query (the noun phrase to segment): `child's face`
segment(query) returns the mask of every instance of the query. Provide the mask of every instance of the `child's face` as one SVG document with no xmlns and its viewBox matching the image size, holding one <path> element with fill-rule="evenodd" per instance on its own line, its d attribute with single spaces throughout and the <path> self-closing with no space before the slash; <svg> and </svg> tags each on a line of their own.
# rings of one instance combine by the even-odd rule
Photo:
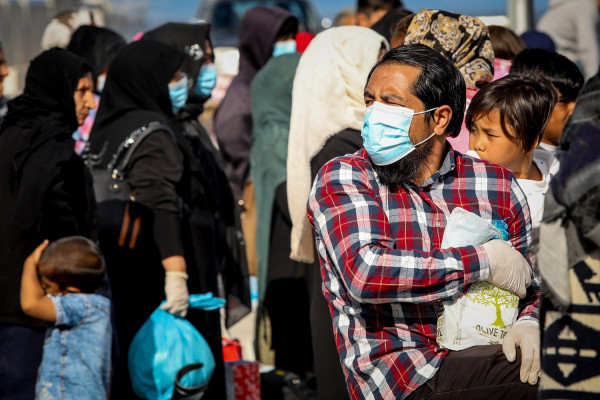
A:
<svg viewBox="0 0 600 400">
<path fill-rule="evenodd" d="M 524 154 L 515 139 L 507 136 L 503 131 L 500 122 L 499 112 L 494 110 L 486 115 L 481 116 L 473 122 L 469 140 L 469 148 L 477 152 L 481 159 L 500 165 L 514 172 L 520 170 L 523 164 Z M 507 126 L 508 130 L 511 127 Z"/>
<path fill-rule="evenodd" d="M 559 99 L 553 110 L 543 135 L 542 142 L 552 145 L 557 146 L 563 131 L 564 126 L 567 120 L 574 110 L 575 105 L 575 101 L 564 97 L 559 91 Z"/>
<path fill-rule="evenodd" d="M 50 267 L 39 262 L 38 267 L 38 271 L 41 285 L 44 290 L 46 294 L 56 295 L 57 294 L 65 294 L 69 291 L 60 287 L 58 283 L 47 277 L 52 271 L 49 270 Z"/>
<path fill-rule="evenodd" d="M 60 293 L 64 294 L 62 289 L 61 289 L 57 283 L 49 279 L 43 275 L 40 276 L 41 285 L 44 290 L 46 294 L 50 294 L 55 295 Z"/>
</svg>

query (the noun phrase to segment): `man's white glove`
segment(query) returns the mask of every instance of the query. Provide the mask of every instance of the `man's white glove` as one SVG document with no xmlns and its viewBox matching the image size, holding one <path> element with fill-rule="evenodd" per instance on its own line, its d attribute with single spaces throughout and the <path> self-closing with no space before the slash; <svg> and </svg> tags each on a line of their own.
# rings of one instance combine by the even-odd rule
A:
<svg viewBox="0 0 600 400">
<path fill-rule="evenodd" d="M 166 303 L 161 306 L 161 309 L 180 317 L 184 317 L 186 316 L 189 304 L 189 294 L 187 284 L 188 275 L 184 272 L 168 271 L 165 275 L 165 287 Z"/>
<path fill-rule="evenodd" d="M 525 258 L 507 242 L 499 239 L 494 239 L 482 245 L 486 252 L 489 260 L 490 270 L 488 281 L 498 287 L 512 292 L 516 294 L 521 298 L 525 297 L 527 288 L 531 283 L 531 268 Z"/>
<path fill-rule="evenodd" d="M 534 385 L 537 383 L 540 372 L 540 333 L 539 322 L 532 320 L 527 320 L 523 321 L 517 321 L 504 338 L 502 346 L 504 354 L 509 362 L 515 361 L 516 357 L 516 346 L 520 347 L 521 353 L 521 359 L 520 378 L 522 382 Z"/>
</svg>

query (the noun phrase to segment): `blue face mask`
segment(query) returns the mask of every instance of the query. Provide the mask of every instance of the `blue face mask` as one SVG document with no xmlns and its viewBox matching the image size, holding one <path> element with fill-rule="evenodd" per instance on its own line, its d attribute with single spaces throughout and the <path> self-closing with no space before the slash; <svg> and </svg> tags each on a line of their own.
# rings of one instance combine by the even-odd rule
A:
<svg viewBox="0 0 600 400">
<path fill-rule="evenodd" d="M 430 139 L 436 133 L 433 133 L 424 140 L 414 145 L 409 137 L 409 129 L 414 115 L 422 114 L 436 109 L 437 107 L 424 111 L 416 113 L 412 110 L 404 107 L 388 105 L 375 101 L 372 106 L 367 108 L 361 133 L 363 140 L 363 144 L 372 160 L 376 165 L 383 166 L 391 164 L 403 158 L 413 151 L 419 145 Z"/>
<path fill-rule="evenodd" d="M 99 94 L 102 92 L 105 85 L 106 79 L 106 74 L 102 74 L 97 77 L 97 85 L 96 89 Z"/>
<path fill-rule="evenodd" d="M 188 97 L 188 78 L 184 75 L 181 79 L 174 83 L 169 83 L 169 94 L 171 102 L 172 108 L 173 113 L 175 114 L 186 104 Z"/>
<path fill-rule="evenodd" d="M 217 71 L 214 63 L 206 64 L 201 67 L 196 83 L 194 90 L 194 93 L 198 96 L 206 97 L 210 96 L 212 91 L 216 85 L 217 77 Z"/>
<path fill-rule="evenodd" d="M 297 48 L 296 45 L 296 41 L 292 39 L 291 40 L 276 42 L 274 46 L 273 55 L 273 57 L 275 57 L 286 54 L 291 54 L 296 53 Z"/>
</svg>

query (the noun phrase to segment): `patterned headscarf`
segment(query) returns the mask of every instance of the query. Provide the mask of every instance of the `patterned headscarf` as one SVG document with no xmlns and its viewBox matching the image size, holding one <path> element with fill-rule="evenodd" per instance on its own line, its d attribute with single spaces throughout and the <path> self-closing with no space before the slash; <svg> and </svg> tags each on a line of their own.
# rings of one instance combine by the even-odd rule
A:
<svg viewBox="0 0 600 400">
<path fill-rule="evenodd" d="M 452 13 L 446 11 L 421 9 L 413 18 L 406 35 L 405 44 L 412 44 L 421 43 L 439 52 L 451 60 L 461 73 L 465 81 L 467 88 L 476 89 L 478 84 L 492 81 L 494 69 L 494 53 L 486 25 L 481 21 L 474 17 Z"/>
</svg>

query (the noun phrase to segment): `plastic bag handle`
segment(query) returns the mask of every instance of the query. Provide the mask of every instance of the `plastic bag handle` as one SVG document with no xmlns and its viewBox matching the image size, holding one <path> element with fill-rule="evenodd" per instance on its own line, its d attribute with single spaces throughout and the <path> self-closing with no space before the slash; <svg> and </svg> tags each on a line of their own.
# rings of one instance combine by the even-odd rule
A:
<svg viewBox="0 0 600 400">
<path fill-rule="evenodd" d="M 189 387 L 185 387 L 180 384 L 181 379 L 188 373 L 195 370 L 200 369 L 204 366 L 202 363 L 193 363 L 195 364 L 190 364 L 183 367 L 177 372 L 175 380 L 173 395 L 171 400 L 177 400 L 182 399 L 193 400 L 200 399 L 208 387 L 208 384 L 193 386 Z"/>
</svg>

